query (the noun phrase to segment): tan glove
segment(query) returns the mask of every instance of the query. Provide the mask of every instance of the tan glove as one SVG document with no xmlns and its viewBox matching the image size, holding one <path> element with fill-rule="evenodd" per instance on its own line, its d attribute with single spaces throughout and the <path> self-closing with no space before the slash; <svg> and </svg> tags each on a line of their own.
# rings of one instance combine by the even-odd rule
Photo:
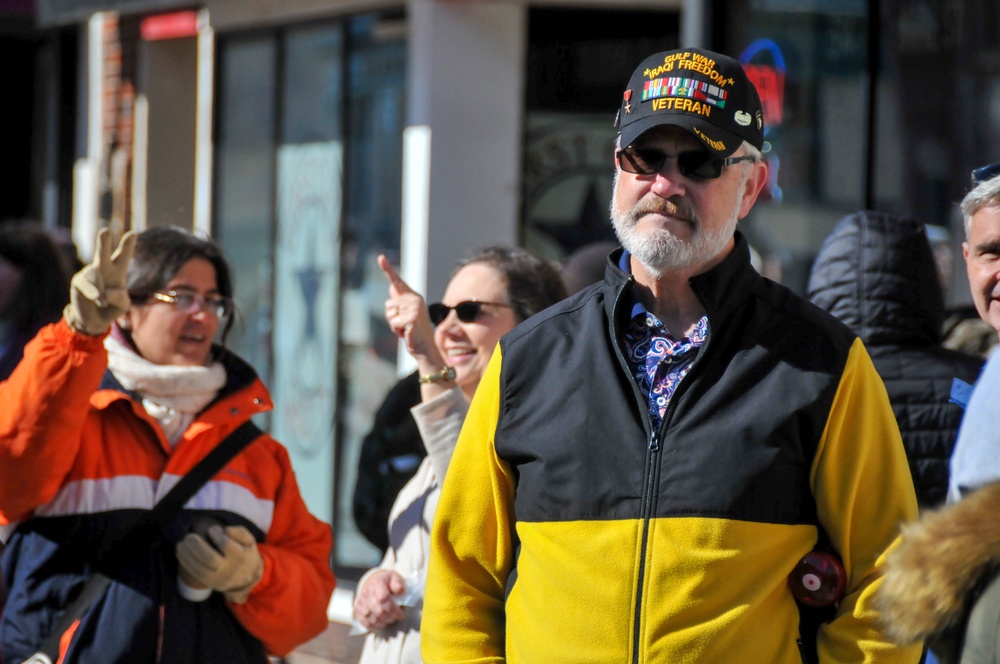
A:
<svg viewBox="0 0 1000 664">
<path fill-rule="evenodd" d="M 176 544 L 176 555 L 179 562 L 182 580 L 190 587 L 207 587 L 223 593 L 228 600 L 237 603 L 245 602 L 251 590 L 261 579 L 263 572 L 263 563 L 253 536 L 244 526 L 229 526 L 224 529 L 217 525 L 209 528 L 207 532 L 208 540 L 195 533 L 189 533 Z"/>
<path fill-rule="evenodd" d="M 126 286 L 128 266 L 133 254 L 137 236 L 131 231 L 125 234 L 113 254 L 110 229 L 105 228 L 100 230 L 97 237 L 94 262 L 80 270 L 72 277 L 70 303 L 64 308 L 64 316 L 69 324 L 78 331 L 93 336 L 104 334 L 115 319 L 128 310 L 131 303 Z"/>
</svg>

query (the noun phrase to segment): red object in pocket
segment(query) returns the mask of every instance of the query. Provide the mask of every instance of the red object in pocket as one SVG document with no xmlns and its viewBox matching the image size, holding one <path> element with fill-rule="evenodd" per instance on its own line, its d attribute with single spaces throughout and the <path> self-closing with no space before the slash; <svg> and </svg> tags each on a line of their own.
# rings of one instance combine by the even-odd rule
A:
<svg viewBox="0 0 1000 664">
<path fill-rule="evenodd" d="M 804 605 L 812 607 L 824 607 L 833 605 L 841 599 L 846 587 L 846 573 L 840 558 L 830 551 L 814 550 L 804 556 L 797 564 L 788 578 L 789 587 L 793 596 Z"/>
</svg>

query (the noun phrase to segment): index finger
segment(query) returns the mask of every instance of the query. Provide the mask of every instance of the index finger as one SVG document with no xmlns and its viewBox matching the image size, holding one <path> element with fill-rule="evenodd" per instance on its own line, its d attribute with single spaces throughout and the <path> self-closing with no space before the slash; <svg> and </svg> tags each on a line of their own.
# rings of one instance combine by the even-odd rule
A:
<svg viewBox="0 0 1000 664">
<path fill-rule="evenodd" d="M 99 229 L 95 242 L 94 261 L 97 265 L 109 264 L 111 259 L 112 249 L 113 251 L 111 232 L 107 227 Z"/>
<path fill-rule="evenodd" d="M 377 257 L 378 266 L 389 279 L 391 287 L 395 288 L 398 294 L 414 292 L 400 276 L 383 253 Z"/>
</svg>

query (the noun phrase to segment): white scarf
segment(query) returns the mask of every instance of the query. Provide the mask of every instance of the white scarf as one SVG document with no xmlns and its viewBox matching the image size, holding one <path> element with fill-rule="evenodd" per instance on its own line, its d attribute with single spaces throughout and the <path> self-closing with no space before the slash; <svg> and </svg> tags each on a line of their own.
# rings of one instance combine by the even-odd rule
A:
<svg viewBox="0 0 1000 664">
<path fill-rule="evenodd" d="M 226 382 L 226 371 L 218 361 L 208 366 L 159 365 L 142 358 L 132 349 L 110 334 L 103 343 L 108 352 L 108 368 L 125 389 L 138 393 L 147 412 L 160 423 L 169 442 L 174 447 L 195 417 L 217 394 Z"/>
</svg>

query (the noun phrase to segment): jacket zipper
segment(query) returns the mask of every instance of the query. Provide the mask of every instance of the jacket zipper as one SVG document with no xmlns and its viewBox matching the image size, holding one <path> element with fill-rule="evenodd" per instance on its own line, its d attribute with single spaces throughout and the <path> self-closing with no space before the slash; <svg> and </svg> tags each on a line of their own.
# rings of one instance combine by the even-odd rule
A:
<svg viewBox="0 0 1000 664">
<path fill-rule="evenodd" d="M 660 442 L 667 429 L 676 407 L 676 402 L 683 390 L 686 381 L 690 378 L 709 343 L 711 333 L 709 329 L 705 341 L 692 362 L 691 368 L 673 394 L 658 430 L 654 430 L 648 410 L 648 400 L 641 392 L 636 384 L 629 365 L 621 350 L 618 339 L 616 320 L 621 298 L 628 284 L 635 279 L 630 275 L 625 285 L 619 290 L 613 307 L 611 324 L 615 350 L 620 363 L 626 370 L 644 418 L 649 436 L 647 443 L 647 468 L 642 497 L 642 513 L 643 524 L 640 553 L 640 566 L 638 572 L 636 600 L 634 611 L 633 628 L 633 664 L 639 664 L 642 607 L 646 554 L 648 547 L 648 533 L 654 507 L 659 466 L 658 455 L 661 448 Z"/>
<path fill-rule="evenodd" d="M 658 475 L 658 453 L 660 448 L 658 440 L 657 432 L 651 431 L 647 447 L 647 460 L 648 466 L 643 493 L 642 517 L 643 521 L 640 556 L 640 566 L 638 572 L 636 602 L 634 613 L 633 638 L 634 642 L 633 651 L 633 663 L 638 664 L 641 645 L 642 606 L 645 571 L 645 563 L 648 545 L 648 532 L 655 502 L 653 498 L 656 493 L 656 483 Z"/>
<path fill-rule="evenodd" d="M 656 472 L 658 465 L 656 461 L 660 447 L 657 431 L 653 429 L 651 418 L 648 411 L 648 400 L 636 384 L 629 364 L 621 349 L 617 325 L 617 314 L 623 293 L 635 277 L 630 276 L 618 293 L 612 311 L 610 324 L 615 349 L 619 362 L 629 377 L 632 388 L 648 432 L 646 463 L 647 469 L 643 487 L 641 515 L 643 522 L 640 550 L 640 564 L 638 572 L 636 600 L 633 616 L 633 663 L 638 664 L 640 651 L 642 590 L 644 582 L 646 553 L 648 544 L 648 531 L 654 500 Z"/>
</svg>

